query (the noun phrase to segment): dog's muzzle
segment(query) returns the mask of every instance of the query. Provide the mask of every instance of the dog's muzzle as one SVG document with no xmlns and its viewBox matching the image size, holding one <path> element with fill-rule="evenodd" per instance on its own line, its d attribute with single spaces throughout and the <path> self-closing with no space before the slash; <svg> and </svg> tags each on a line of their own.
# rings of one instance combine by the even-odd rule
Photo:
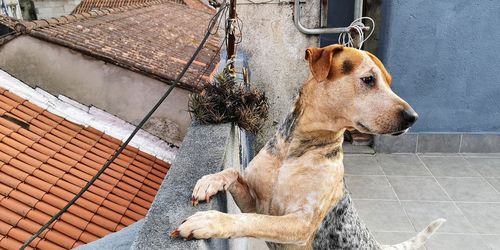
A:
<svg viewBox="0 0 500 250">
<path fill-rule="evenodd" d="M 406 109 L 402 110 L 400 115 L 402 119 L 401 118 L 401 123 L 400 128 L 401 126 L 402 130 L 406 129 L 410 127 L 417 121 L 418 117 L 418 115 L 413 109 L 409 108 L 410 109 Z"/>
<path fill-rule="evenodd" d="M 411 108 L 407 109 L 403 109 L 400 113 L 400 122 L 399 131 L 392 133 L 391 135 L 397 136 L 406 133 L 412 125 L 416 122 L 418 118 L 418 114 Z"/>
</svg>

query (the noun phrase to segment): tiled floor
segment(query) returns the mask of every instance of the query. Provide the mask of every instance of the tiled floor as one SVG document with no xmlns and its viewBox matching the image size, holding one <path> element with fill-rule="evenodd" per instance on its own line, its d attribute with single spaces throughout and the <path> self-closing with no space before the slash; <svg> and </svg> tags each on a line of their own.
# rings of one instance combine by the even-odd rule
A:
<svg viewBox="0 0 500 250">
<path fill-rule="evenodd" d="M 394 154 L 388 155 L 382 154 L 374 155 L 352 154 L 345 156 L 344 162 L 346 175 L 346 181 L 358 212 L 368 227 L 374 234 L 378 241 L 384 244 L 394 244 L 409 239 L 435 219 L 442 217 L 448 220 L 427 243 L 425 249 L 454 250 L 467 250 L 500 249 L 500 154 Z"/>
</svg>

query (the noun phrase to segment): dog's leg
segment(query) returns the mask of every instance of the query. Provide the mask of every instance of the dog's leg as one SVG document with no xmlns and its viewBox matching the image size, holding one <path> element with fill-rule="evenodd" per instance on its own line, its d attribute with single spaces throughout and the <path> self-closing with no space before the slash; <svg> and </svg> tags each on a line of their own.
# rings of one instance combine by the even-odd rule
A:
<svg viewBox="0 0 500 250">
<path fill-rule="evenodd" d="M 180 236 L 189 239 L 227 238 L 248 237 L 253 237 L 263 239 L 267 241 L 286 244 L 296 244 L 301 245 L 305 244 L 311 235 L 310 222 L 302 213 L 296 213 L 283 216 L 274 216 L 250 213 L 236 214 L 228 214 L 213 210 L 209 211 L 198 212 L 190 217 L 170 235 L 174 237 Z"/>
<path fill-rule="evenodd" d="M 198 180 L 193 190 L 192 199 L 193 205 L 197 205 L 199 201 L 204 201 L 209 202 L 210 198 L 211 197 L 221 191 L 229 190 L 236 203 L 242 212 L 255 212 L 255 200 L 250 194 L 248 185 L 244 179 L 236 169 L 230 168 L 217 173 L 204 176 Z"/>
</svg>

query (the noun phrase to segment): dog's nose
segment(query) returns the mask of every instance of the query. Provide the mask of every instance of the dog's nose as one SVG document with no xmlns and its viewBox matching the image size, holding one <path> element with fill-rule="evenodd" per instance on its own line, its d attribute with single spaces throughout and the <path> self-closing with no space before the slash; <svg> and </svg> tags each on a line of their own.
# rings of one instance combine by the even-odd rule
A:
<svg viewBox="0 0 500 250">
<path fill-rule="evenodd" d="M 405 109 L 401 111 L 402 123 L 402 127 L 406 129 L 413 125 L 417 120 L 418 119 L 418 115 L 413 109 L 409 108 L 410 109 Z"/>
</svg>

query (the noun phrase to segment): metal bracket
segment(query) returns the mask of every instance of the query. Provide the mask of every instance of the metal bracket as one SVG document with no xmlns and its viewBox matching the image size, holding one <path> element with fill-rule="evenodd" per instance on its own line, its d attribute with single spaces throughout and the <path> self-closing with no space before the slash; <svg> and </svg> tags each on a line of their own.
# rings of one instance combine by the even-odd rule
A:
<svg viewBox="0 0 500 250">
<path fill-rule="evenodd" d="M 347 27 L 329 28 L 310 28 L 304 27 L 300 21 L 300 5 L 301 1 L 299 0 L 294 0 L 294 23 L 297 29 L 301 32 L 305 34 L 312 35 L 326 34 L 337 33 L 349 32 L 351 30 Z M 354 19 L 360 18 L 362 15 L 363 0 L 355 0 L 354 17 Z M 366 27 L 367 30 L 371 27 Z"/>
</svg>

